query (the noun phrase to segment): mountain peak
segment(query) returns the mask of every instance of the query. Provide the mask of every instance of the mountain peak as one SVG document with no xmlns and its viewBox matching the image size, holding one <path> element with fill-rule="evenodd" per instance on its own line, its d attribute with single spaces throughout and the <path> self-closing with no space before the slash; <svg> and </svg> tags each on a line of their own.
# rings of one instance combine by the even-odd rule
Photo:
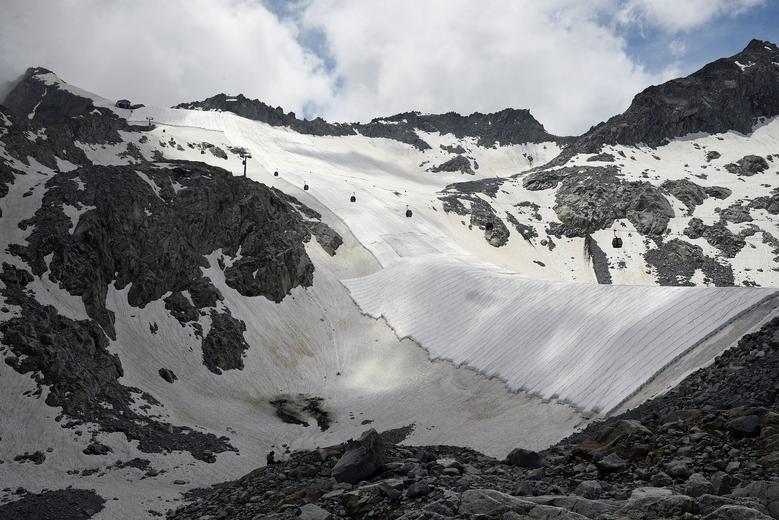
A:
<svg viewBox="0 0 779 520">
<path fill-rule="evenodd" d="M 674 138 L 700 132 L 712 134 L 736 131 L 747 135 L 760 119 L 779 115 L 779 51 L 774 43 L 754 39 L 739 54 L 711 62 L 687 77 L 674 79 L 660 85 L 651 86 L 635 96 L 630 106 L 624 113 L 594 127 L 576 142 L 577 150 L 594 152 L 605 144 L 610 144 L 659 146 Z"/>
<path fill-rule="evenodd" d="M 466 116 L 451 111 L 443 114 L 429 114 L 418 111 L 411 111 L 373 119 L 367 123 L 330 123 L 319 117 L 312 120 L 300 119 L 292 112 L 287 113 L 280 107 L 275 108 L 257 99 L 251 99 L 241 94 L 232 96 L 222 93 L 196 102 L 180 103 L 172 108 L 199 110 L 213 110 L 231 112 L 242 117 L 263 122 L 272 126 L 284 126 L 304 134 L 341 136 L 358 134 L 392 139 L 409 144 L 421 150 L 429 149 L 430 145 L 421 138 L 417 131 L 446 134 L 452 134 L 459 138 L 466 137 L 476 137 L 480 145 L 536 143 L 555 141 L 561 139 L 548 133 L 527 109 L 506 108 L 497 112 L 484 114 L 478 111 Z"/>
<path fill-rule="evenodd" d="M 744 49 L 742 52 L 763 52 L 768 51 L 773 53 L 779 51 L 778 47 L 773 43 L 768 41 L 756 39 L 752 39 Z"/>
</svg>

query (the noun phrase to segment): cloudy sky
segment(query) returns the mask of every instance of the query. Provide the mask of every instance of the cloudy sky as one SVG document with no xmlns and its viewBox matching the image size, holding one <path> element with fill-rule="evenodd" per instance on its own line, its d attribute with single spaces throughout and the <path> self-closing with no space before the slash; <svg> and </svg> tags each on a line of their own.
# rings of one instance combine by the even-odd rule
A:
<svg viewBox="0 0 779 520">
<path fill-rule="evenodd" d="M 737 53 L 752 37 L 779 41 L 779 0 L 761 0 L 375 0 L 0 0 L 0 82 L 15 78 L 28 66 L 43 66 L 57 72 L 64 80 L 105 96 L 164 106 L 204 98 L 217 93 L 245 94 L 309 117 L 320 115 L 332 121 L 354 121 L 411 110 L 430 112 L 488 112 L 508 107 L 527 108 L 554 134 L 577 134 L 626 108 L 634 94 L 651 84 L 692 72 L 710 60 Z"/>
</svg>

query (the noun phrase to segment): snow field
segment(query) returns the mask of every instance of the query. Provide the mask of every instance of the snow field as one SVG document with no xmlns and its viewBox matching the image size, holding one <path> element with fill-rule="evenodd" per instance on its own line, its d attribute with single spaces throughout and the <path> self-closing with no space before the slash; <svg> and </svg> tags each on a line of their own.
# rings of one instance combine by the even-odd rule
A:
<svg viewBox="0 0 779 520">
<path fill-rule="evenodd" d="M 503 379 L 509 388 L 568 402 L 582 410 L 607 413 L 636 391 L 658 372 L 725 324 L 775 293 L 772 289 L 655 287 L 645 286 L 611 286 L 538 281 L 503 271 L 478 267 L 441 255 L 428 255 L 406 259 L 372 275 L 344 282 L 361 309 L 370 316 L 385 318 L 399 336 L 412 338 L 429 351 L 431 358 L 451 360 L 457 366 L 465 364 L 485 374 Z"/>
</svg>

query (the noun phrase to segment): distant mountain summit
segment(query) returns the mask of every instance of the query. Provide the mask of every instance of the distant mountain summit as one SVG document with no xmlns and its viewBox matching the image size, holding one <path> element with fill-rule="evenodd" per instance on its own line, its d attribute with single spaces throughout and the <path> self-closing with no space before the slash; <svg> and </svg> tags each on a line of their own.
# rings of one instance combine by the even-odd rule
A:
<svg viewBox="0 0 779 520">
<path fill-rule="evenodd" d="M 507 108 L 498 112 L 486 114 L 476 112 L 466 116 L 451 112 L 443 114 L 423 114 L 419 112 L 406 112 L 387 117 L 376 118 L 367 123 L 330 123 L 319 117 L 312 120 L 299 119 L 294 112 L 285 113 L 282 107 L 273 107 L 256 99 L 250 99 L 241 94 L 234 96 L 219 94 L 201 101 L 181 103 L 172 108 L 199 110 L 211 110 L 230 112 L 245 118 L 260 121 L 273 126 L 285 126 L 303 134 L 341 136 L 360 134 L 370 137 L 380 137 L 392 139 L 409 144 L 421 150 L 431 149 L 430 145 L 419 136 L 416 131 L 450 133 L 459 138 L 474 137 L 479 145 L 485 146 L 562 141 L 559 137 L 549 134 L 528 110 Z"/>
<path fill-rule="evenodd" d="M 712 62 L 687 77 L 674 79 L 660 85 L 650 87 L 638 94 L 625 112 L 595 126 L 576 142 L 576 148 L 582 152 L 595 152 L 604 144 L 634 145 L 642 143 L 651 146 L 658 146 L 673 138 L 700 132 L 714 134 L 732 130 L 745 134 L 749 134 L 760 119 L 779 115 L 779 48 L 773 43 L 754 39 L 738 54 Z"/>
</svg>

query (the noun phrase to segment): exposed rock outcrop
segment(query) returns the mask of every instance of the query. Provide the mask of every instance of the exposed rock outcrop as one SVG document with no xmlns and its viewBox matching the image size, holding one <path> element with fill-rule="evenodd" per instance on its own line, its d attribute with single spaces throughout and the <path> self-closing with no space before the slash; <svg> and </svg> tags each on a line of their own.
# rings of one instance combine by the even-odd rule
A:
<svg viewBox="0 0 779 520">
<path fill-rule="evenodd" d="M 573 148 L 586 153 L 595 153 L 605 144 L 635 145 L 641 143 L 651 146 L 658 146 L 673 138 L 699 132 L 714 134 L 732 130 L 748 135 L 760 118 L 768 118 L 779 115 L 779 68 L 775 64 L 779 59 L 779 50 L 773 43 L 753 39 L 743 51 L 731 57 L 720 59 L 706 65 L 691 75 L 648 88 L 636 96 L 626 112 L 594 127 L 574 143 Z"/>
<path fill-rule="evenodd" d="M 565 167 L 554 170 L 544 170 L 533 173 L 523 179 L 524 188 L 534 191 L 553 188 L 560 184 L 555 196 L 556 203 L 554 208 L 561 224 L 552 223 L 549 228 L 554 235 L 572 237 L 583 237 L 598 230 L 610 228 L 616 219 L 627 218 L 642 235 L 660 235 L 666 230 L 668 222 L 674 215 L 673 209 L 658 188 L 647 182 L 625 181 L 618 177 L 616 169 L 612 167 Z"/>
<path fill-rule="evenodd" d="M 242 95 L 232 96 L 220 94 L 201 101 L 178 104 L 175 108 L 229 111 L 246 118 L 261 121 L 273 126 L 285 126 L 303 134 L 341 136 L 359 134 L 396 140 L 423 150 L 431 149 L 430 145 L 417 134 L 417 130 L 434 133 L 452 134 L 459 138 L 476 137 L 480 146 L 493 146 L 498 143 L 507 144 L 535 143 L 564 140 L 547 133 L 539 122 L 527 110 L 507 109 L 491 114 L 474 113 L 466 117 L 452 112 L 444 114 L 422 114 L 418 112 L 401 113 L 393 116 L 373 119 L 370 123 L 330 123 L 320 118 L 309 120 L 300 120 L 293 112 L 285 113 L 281 107 L 274 108 L 258 100 L 249 99 Z"/>
<path fill-rule="evenodd" d="M 224 267 L 226 282 L 244 296 L 263 296 L 278 302 L 294 287 L 311 285 L 313 278 L 313 266 L 302 245 L 310 238 L 310 232 L 297 211 L 273 190 L 242 177 L 234 177 L 224 170 L 197 163 L 181 163 L 172 168 L 160 168 L 150 164 L 127 167 L 89 167 L 55 175 L 48 182 L 43 204 L 33 218 L 21 223 L 23 227 L 34 227 L 27 245 L 13 245 L 12 251 L 28 261 L 37 276 L 47 272 L 71 293 L 82 297 L 88 313 L 113 337 L 113 314 L 105 306 L 106 287 L 113 282 L 120 289 L 131 284 L 127 297 L 131 305 L 141 307 L 171 292 L 188 290 L 195 296 L 204 295 L 197 307 L 213 306 L 219 295 L 202 276 L 200 268 L 208 265 L 204 256 L 218 249 L 234 260 Z M 77 223 L 71 223 L 62 208 L 63 204 L 91 208 L 82 214 Z M 195 312 L 179 310 L 185 321 L 196 320 Z M 47 265 L 43 258 L 53 253 L 52 261 Z M 187 306 L 179 301 L 174 307 L 183 309 Z M 76 181 L 84 184 L 81 191 Z"/>
</svg>

